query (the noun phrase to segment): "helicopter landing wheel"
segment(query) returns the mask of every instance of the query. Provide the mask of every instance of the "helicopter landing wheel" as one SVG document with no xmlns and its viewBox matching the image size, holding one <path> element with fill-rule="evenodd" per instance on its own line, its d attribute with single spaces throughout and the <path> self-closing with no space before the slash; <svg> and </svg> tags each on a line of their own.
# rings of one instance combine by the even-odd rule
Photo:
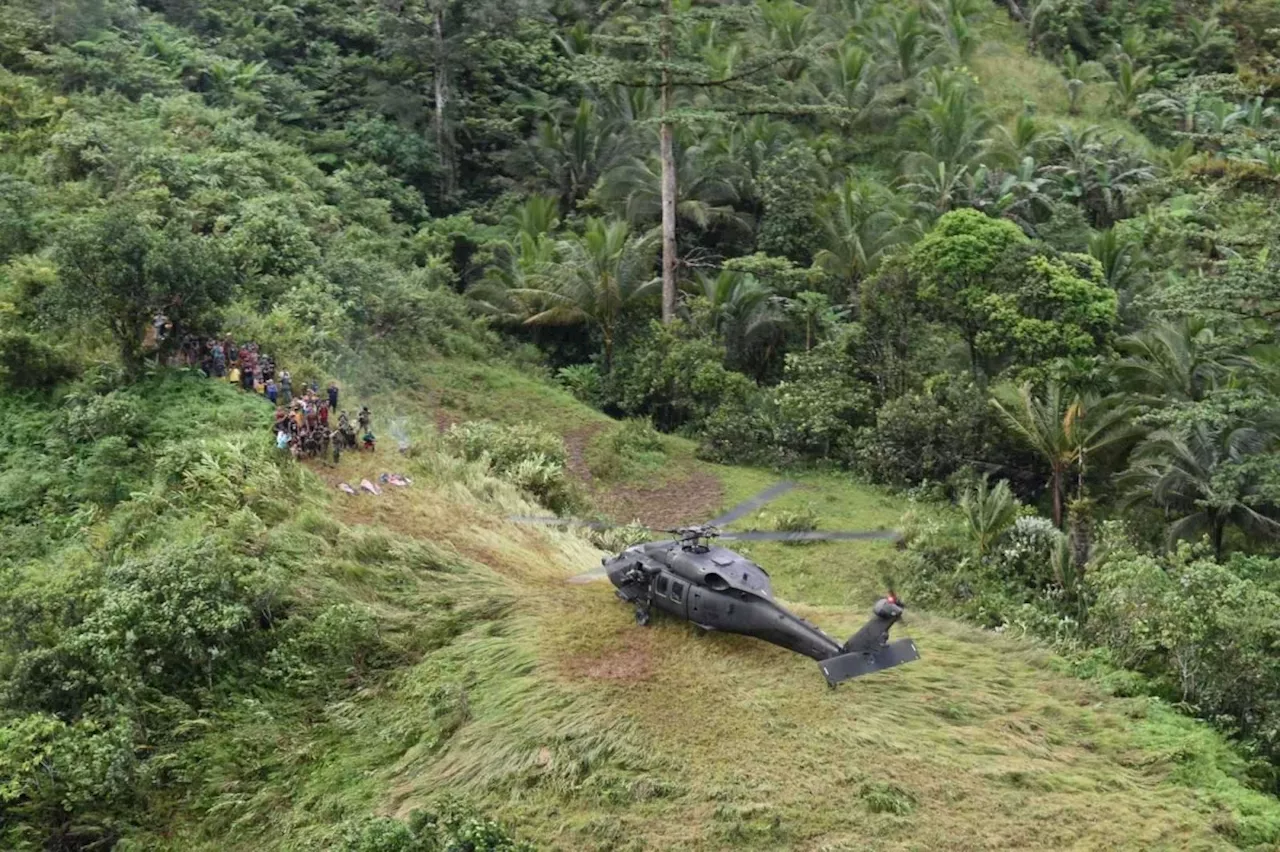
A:
<svg viewBox="0 0 1280 852">
<path fill-rule="evenodd" d="M 829 690 L 834 692 L 837 688 L 838 684 L 829 682 L 827 685 Z"/>
<path fill-rule="evenodd" d="M 635 616 L 636 624 L 640 626 L 649 626 L 651 615 L 647 610 L 637 609 L 635 612 Z"/>
</svg>

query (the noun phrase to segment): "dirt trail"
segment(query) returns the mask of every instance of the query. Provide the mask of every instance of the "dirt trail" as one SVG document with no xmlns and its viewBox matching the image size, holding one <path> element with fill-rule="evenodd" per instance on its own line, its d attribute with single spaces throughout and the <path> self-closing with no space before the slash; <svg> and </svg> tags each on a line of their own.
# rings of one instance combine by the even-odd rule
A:
<svg viewBox="0 0 1280 852">
<path fill-rule="evenodd" d="M 619 523 L 628 523 L 637 519 L 646 526 L 664 528 L 705 521 L 713 517 L 723 503 L 724 489 L 718 479 L 703 471 L 691 470 L 677 476 L 657 471 L 652 478 L 653 484 L 603 484 L 593 476 L 587 458 L 587 447 L 607 424 L 593 423 L 565 434 L 564 439 L 567 455 L 567 468 L 573 476 L 586 486 L 596 507 Z"/>
<path fill-rule="evenodd" d="M 694 470 L 679 478 L 668 479 L 650 487 L 631 485 L 617 485 L 598 496 L 600 508 L 616 520 L 625 523 L 637 518 L 646 526 L 665 528 L 686 524 L 706 522 L 723 506 L 724 490 L 722 483 L 709 473 Z"/>
<path fill-rule="evenodd" d="M 595 481 L 586 458 L 586 451 L 591 441 L 604 427 L 604 423 L 593 423 L 565 434 L 563 438 L 567 454 L 567 467 L 570 473 L 590 488 L 594 487 Z"/>
</svg>

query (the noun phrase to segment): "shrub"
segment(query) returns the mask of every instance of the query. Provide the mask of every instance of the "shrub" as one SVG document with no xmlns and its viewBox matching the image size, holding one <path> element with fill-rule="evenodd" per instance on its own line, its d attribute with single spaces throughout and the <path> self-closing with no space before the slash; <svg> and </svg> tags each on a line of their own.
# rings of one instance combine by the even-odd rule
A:
<svg viewBox="0 0 1280 852">
<path fill-rule="evenodd" d="M 1010 490 L 1007 481 L 1001 480 L 991 487 L 987 476 L 983 476 L 975 485 L 965 490 L 960 500 L 959 507 L 976 556 L 981 560 L 989 555 L 996 541 L 1015 521 L 1020 505 Z"/>
<path fill-rule="evenodd" d="M 625 526 L 602 529 L 586 528 L 587 538 L 597 547 L 602 550 L 613 553 L 620 552 L 633 545 L 647 540 L 651 535 L 650 530 L 638 520 L 634 520 Z"/>
<path fill-rule="evenodd" d="M 656 320 L 645 333 L 620 352 L 607 379 L 607 396 L 610 403 L 629 416 L 649 416 L 660 430 L 669 432 L 681 428 L 696 429 L 720 407 L 741 402 L 755 394 L 755 384 L 745 376 L 724 368 L 725 351 L 720 344 L 700 336 L 690 336 L 685 324 L 679 322 L 664 326 Z"/>
<path fill-rule="evenodd" d="M 1274 615 L 1280 611 L 1280 596 L 1235 573 L 1230 566 L 1217 564 L 1184 543 L 1176 553 L 1164 558 L 1142 554 L 1122 545 L 1114 547 L 1085 577 L 1095 600 L 1089 611 L 1089 635 L 1112 651 L 1117 662 L 1151 676 L 1170 698 L 1190 703 L 1200 715 L 1239 732 L 1261 752 L 1274 760 L 1280 741 L 1280 659 L 1270 650 L 1280 645 L 1280 625 Z"/>
<path fill-rule="evenodd" d="M 373 817 L 354 822 L 345 832 L 338 852 L 532 852 L 533 846 L 514 840 L 507 829 L 495 821 L 481 816 L 473 809 L 452 800 L 445 800 L 430 811 L 413 811 L 407 823 L 385 817 Z"/>
<path fill-rule="evenodd" d="M 577 364 L 561 368 L 556 374 L 557 381 L 578 400 L 597 408 L 602 407 L 605 401 L 604 382 L 598 366 L 593 364 Z"/>
<path fill-rule="evenodd" d="M 624 421 L 616 428 L 601 435 L 588 449 L 588 463 L 592 474 L 604 480 L 615 480 L 634 476 L 644 471 L 659 468 L 665 457 L 661 436 L 646 418 L 633 418 Z"/>
<path fill-rule="evenodd" d="M 855 458 L 857 467 L 873 481 L 902 486 L 914 485 L 926 480 L 943 481 L 964 467 L 969 459 L 1010 457 L 992 447 L 992 436 L 1000 435 L 984 393 L 968 377 L 945 374 L 927 383 L 925 390 L 909 392 L 884 404 L 875 414 L 875 425 L 859 430 Z"/>
<path fill-rule="evenodd" d="M 1055 581 L 1062 582 L 1055 570 L 1055 554 L 1065 537 L 1049 519 L 1037 516 L 1018 517 L 1004 533 L 992 555 L 997 571 L 1006 578 L 1032 587 L 1044 587 Z"/>
<path fill-rule="evenodd" d="M 811 532 L 817 530 L 819 523 L 819 516 L 812 503 L 806 503 L 798 508 L 780 510 L 772 516 L 772 524 L 775 530 L 786 532 Z"/>
<path fill-rule="evenodd" d="M 634 457 L 649 452 L 660 452 L 663 448 L 661 435 L 654 429 L 651 422 L 645 418 L 630 418 L 622 422 L 619 428 L 611 434 L 610 440 L 614 449 L 621 454 Z"/>
<path fill-rule="evenodd" d="M 487 421 L 471 421 L 453 425 L 447 434 L 447 439 L 467 460 L 485 462 L 491 471 L 529 493 L 555 512 L 573 511 L 578 502 L 577 495 L 566 469 L 567 456 L 563 442 L 559 437 L 538 427 L 524 424 L 502 425 Z"/>
<path fill-rule="evenodd" d="M 63 350 L 49 343 L 39 336 L 16 330 L 0 331 L 0 385 L 16 389 L 46 388 L 74 377 L 77 365 Z"/>
<path fill-rule="evenodd" d="M 898 785 L 887 782 L 870 782 L 863 785 L 860 791 L 860 796 L 866 804 L 867 808 L 873 813 L 886 813 L 898 815 L 910 814 L 916 808 L 916 798 L 914 794 Z"/>
<path fill-rule="evenodd" d="M 707 418 L 700 431 L 697 455 L 700 459 L 721 463 L 772 465 L 778 461 L 778 452 L 773 440 L 774 430 L 772 419 L 762 396 L 758 391 L 747 400 L 722 405 Z"/>
<path fill-rule="evenodd" d="M 772 392 L 774 433 L 773 440 L 780 453 L 796 454 L 807 459 L 834 459 L 847 460 L 852 457 L 855 429 L 869 421 L 873 409 L 870 388 L 853 378 L 854 364 L 836 341 L 825 341 L 807 352 L 787 354 L 783 380 Z"/>
</svg>

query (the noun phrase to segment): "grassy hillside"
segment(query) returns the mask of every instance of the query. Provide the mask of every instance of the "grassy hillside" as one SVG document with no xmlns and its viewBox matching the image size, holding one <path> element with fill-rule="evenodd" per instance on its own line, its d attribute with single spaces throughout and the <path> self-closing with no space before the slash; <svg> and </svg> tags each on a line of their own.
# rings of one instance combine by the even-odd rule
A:
<svg viewBox="0 0 1280 852">
<path fill-rule="evenodd" d="M 912 611 L 906 628 L 922 650 L 921 662 L 829 691 L 812 662 L 762 643 L 665 622 L 639 629 L 606 584 L 570 585 L 563 580 L 597 563 L 601 554 L 577 534 L 510 523 L 505 514 L 534 510 L 510 487 L 451 455 L 434 436 L 436 411 L 399 400 L 414 432 L 411 455 L 346 456 L 337 470 L 316 465 L 313 476 L 330 485 L 400 468 L 415 479 L 412 488 L 350 498 L 330 486 L 300 521 L 302 531 L 356 553 L 355 561 L 338 567 L 319 560 L 300 582 L 366 608 L 383 624 L 406 633 L 422 654 L 304 717 L 245 709 L 198 748 L 225 761 L 176 810 L 174 831 L 154 841 L 173 849 L 300 849 L 335 841 L 343 822 L 368 811 L 404 817 L 447 793 L 477 803 L 543 849 L 1098 849 L 1217 849 L 1275 839 L 1280 807 L 1236 781 L 1244 769 L 1217 734 L 1148 699 L 1110 697 L 1099 685 L 1071 678 L 1054 656 L 1027 643 Z M 879 587 L 879 563 L 893 554 L 886 546 L 827 543 L 809 546 L 757 545 L 750 552 L 772 572 L 781 597 L 837 636 L 854 631 Z M 834 475 L 809 475 L 777 507 L 805 501 L 817 507 L 823 527 L 891 526 L 903 504 Z M 503 387 L 513 418 L 535 410 L 543 423 L 592 425 L 599 416 L 502 368 L 483 367 L 473 373 Z M 722 482 L 724 507 L 776 480 L 768 471 L 696 464 L 673 442 L 666 463 L 701 469 Z"/>
</svg>

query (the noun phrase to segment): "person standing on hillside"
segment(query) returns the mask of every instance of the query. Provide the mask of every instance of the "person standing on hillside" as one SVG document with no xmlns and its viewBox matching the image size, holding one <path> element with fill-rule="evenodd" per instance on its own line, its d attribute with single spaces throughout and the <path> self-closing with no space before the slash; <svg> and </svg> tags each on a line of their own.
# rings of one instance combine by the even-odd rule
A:
<svg viewBox="0 0 1280 852">
<path fill-rule="evenodd" d="M 210 339 L 209 347 L 212 357 L 213 377 L 217 378 L 221 378 L 225 375 L 226 365 L 225 351 L 221 343 L 215 339 Z"/>
<path fill-rule="evenodd" d="M 276 404 L 278 396 L 278 390 L 274 379 L 267 379 L 265 386 L 265 394 L 273 406 Z"/>
<path fill-rule="evenodd" d="M 332 410 L 337 411 L 338 407 L 339 389 L 336 381 L 331 381 L 327 388 L 329 407 Z"/>
<path fill-rule="evenodd" d="M 283 402 L 286 406 L 290 405 L 292 401 L 292 379 L 289 370 L 283 370 L 281 374 L 280 386 Z"/>
<path fill-rule="evenodd" d="M 361 431 L 367 431 L 370 429 L 371 421 L 371 413 L 367 405 L 362 407 L 358 414 L 358 424 Z"/>
</svg>

